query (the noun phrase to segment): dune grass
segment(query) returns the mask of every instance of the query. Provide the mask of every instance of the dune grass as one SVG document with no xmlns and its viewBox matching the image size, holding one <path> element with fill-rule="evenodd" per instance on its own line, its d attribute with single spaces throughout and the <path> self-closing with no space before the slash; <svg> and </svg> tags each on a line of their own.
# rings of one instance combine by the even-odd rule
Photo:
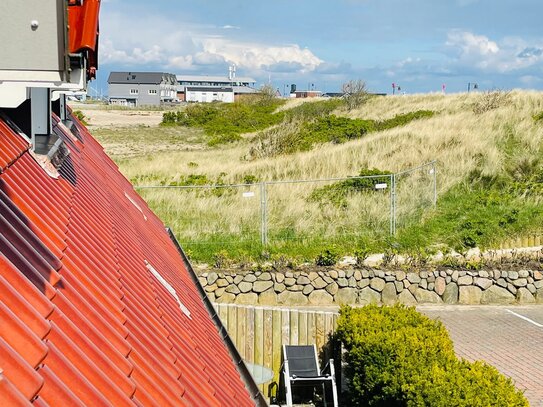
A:
<svg viewBox="0 0 543 407">
<path fill-rule="evenodd" d="M 515 91 L 493 108 L 481 112 L 476 108 L 486 96 L 482 94 L 438 94 L 372 98 L 360 108 L 349 112 L 339 109 L 333 112 L 336 116 L 380 122 L 418 111 L 433 111 L 433 116 L 388 129 L 376 131 L 341 144 L 328 143 L 316 144 L 308 151 L 246 159 L 258 135 L 244 136 L 239 142 L 210 148 L 202 132 L 190 143 L 171 135 L 161 140 L 159 132 L 167 129 L 137 129 L 137 139 L 145 142 L 145 132 L 153 133 L 152 139 L 160 149 L 155 153 L 146 150 L 146 156 L 116 154 L 115 158 L 124 174 L 138 185 L 181 185 L 188 179 L 203 176 L 212 183 L 219 181 L 223 184 L 300 179 L 318 179 L 354 176 L 364 169 L 375 169 L 395 173 L 433 160 L 437 161 L 437 190 L 439 198 L 437 209 L 431 206 L 432 186 L 428 173 L 399 180 L 398 188 L 399 220 L 397 236 L 389 237 L 389 196 L 373 194 L 353 194 L 347 197 L 346 208 L 310 201 L 309 196 L 323 184 L 306 184 L 269 187 L 268 200 L 270 245 L 264 249 L 260 244 L 260 188 L 255 186 L 218 196 L 200 191 L 162 190 L 141 190 L 142 195 L 192 252 L 196 260 L 210 260 L 218 252 L 226 250 L 233 258 L 287 255 L 309 259 L 330 246 L 341 254 L 351 254 L 358 250 L 382 251 L 393 247 L 403 251 L 442 248 L 466 249 L 473 246 L 492 247 L 508 236 L 542 232 L 543 218 L 541 207 L 543 172 L 543 120 L 538 120 L 543 110 L 543 93 Z M 115 133 L 102 138 L 107 147 L 117 143 Z M 253 191 L 255 196 L 248 198 L 241 193 Z M 290 130 L 295 136 L 297 127 L 290 125 Z"/>
</svg>

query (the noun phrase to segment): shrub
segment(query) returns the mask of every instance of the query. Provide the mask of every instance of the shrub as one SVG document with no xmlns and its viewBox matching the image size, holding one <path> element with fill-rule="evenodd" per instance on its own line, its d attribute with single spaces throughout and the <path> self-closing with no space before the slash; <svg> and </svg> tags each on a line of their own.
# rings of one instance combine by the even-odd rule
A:
<svg viewBox="0 0 543 407">
<path fill-rule="evenodd" d="M 336 264 L 339 258 L 339 256 L 333 247 L 332 249 L 327 249 L 320 253 L 315 260 L 316 265 L 319 266 L 332 266 Z"/>
<path fill-rule="evenodd" d="M 83 125 L 87 126 L 90 119 L 80 110 L 73 110 L 72 112 L 72 116 L 76 117 Z"/>
<path fill-rule="evenodd" d="M 398 115 L 390 119 L 380 122 L 376 123 L 375 128 L 379 131 L 390 129 L 396 127 L 403 126 L 411 122 L 411 121 L 426 118 L 430 118 L 434 116 L 435 112 L 427 110 L 419 110 L 417 111 Z"/>
<path fill-rule="evenodd" d="M 511 103 L 511 97 L 510 92 L 501 90 L 495 90 L 482 93 L 473 104 L 472 109 L 475 114 L 482 114 L 487 112 L 507 105 Z"/>
<path fill-rule="evenodd" d="M 370 193 L 376 192 L 375 186 L 378 184 L 387 184 L 387 189 L 389 186 L 390 178 L 391 172 L 374 169 L 362 169 L 358 177 L 369 177 L 367 178 L 352 178 L 322 187 L 316 189 L 309 195 L 309 201 L 324 203 L 329 203 L 337 207 L 346 208 L 348 205 L 347 199 L 354 194 L 363 192 Z"/>
<path fill-rule="evenodd" d="M 351 406 L 473 406 L 527 406 L 527 402 L 521 393 L 515 389 L 510 380 L 505 378 L 493 368 L 480 362 L 472 363 L 457 360 L 454 353 L 453 345 L 446 330 L 441 322 L 433 320 L 419 313 L 415 309 L 399 305 L 391 307 L 379 307 L 374 304 L 358 309 L 348 307 L 342 308 L 338 322 L 337 336 L 343 343 L 347 351 L 346 358 L 348 365 L 346 372 L 350 385 Z"/>
<path fill-rule="evenodd" d="M 533 116 L 534 121 L 539 122 L 543 121 L 543 112 L 541 112 Z"/>
</svg>

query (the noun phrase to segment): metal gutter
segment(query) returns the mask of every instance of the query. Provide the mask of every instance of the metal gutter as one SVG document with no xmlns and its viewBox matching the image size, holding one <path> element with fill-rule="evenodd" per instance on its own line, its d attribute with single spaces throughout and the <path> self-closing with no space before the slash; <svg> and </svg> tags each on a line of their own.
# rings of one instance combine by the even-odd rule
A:
<svg viewBox="0 0 543 407">
<path fill-rule="evenodd" d="M 269 405 L 264 397 L 246 366 L 242 358 L 234 344 L 215 309 L 207 296 L 196 275 L 188 258 L 170 228 L 166 228 L 171 240 L 175 245 L 191 277 L 199 292 L 202 299 L 218 330 L 220 335 L 228 350 L 245 385 L 257 407 L 268 407 Z"/>
</svg>

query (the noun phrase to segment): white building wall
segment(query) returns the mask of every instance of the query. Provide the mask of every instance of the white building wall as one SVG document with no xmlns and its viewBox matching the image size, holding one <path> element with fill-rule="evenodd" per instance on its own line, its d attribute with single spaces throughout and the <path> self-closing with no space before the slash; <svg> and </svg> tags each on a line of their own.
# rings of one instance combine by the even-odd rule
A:
<svg viewBox="0 0 543 407">
<path fill-rule="evenodd" d="M 186 93 L 186 101 L 189 102 L 210 103 L 216 101 L 227 103 L 234 103 L 234 92 L 221 92 L 220 90 L 214 91 L 196 91 L 188 90 Z"/>
</svg>

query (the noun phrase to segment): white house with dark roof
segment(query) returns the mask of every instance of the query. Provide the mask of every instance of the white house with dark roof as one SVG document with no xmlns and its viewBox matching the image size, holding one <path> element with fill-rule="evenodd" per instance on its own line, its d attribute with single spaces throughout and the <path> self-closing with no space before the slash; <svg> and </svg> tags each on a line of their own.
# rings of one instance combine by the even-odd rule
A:
<svg viewBox="0 0 543 407">
<path fill-rule="evenodd" d="M 230 103 L 245 95 L 259 93 L 255 88 L 256 80 L 249 77 L 208 76 L 200 75 L 177 75 L 177 96 L 179 100 L 190 102 L 207 102 L 220 101 Z"/>
<path fill-rule="evenodd" d="M 159 72 L 111 72 L 108 79 L 109 89 L 109 100 L 110 104 L 126 106 L 154 106 L 169 102 L 177 102 L 177 80 L 174 74 Z"/>
</svg>

